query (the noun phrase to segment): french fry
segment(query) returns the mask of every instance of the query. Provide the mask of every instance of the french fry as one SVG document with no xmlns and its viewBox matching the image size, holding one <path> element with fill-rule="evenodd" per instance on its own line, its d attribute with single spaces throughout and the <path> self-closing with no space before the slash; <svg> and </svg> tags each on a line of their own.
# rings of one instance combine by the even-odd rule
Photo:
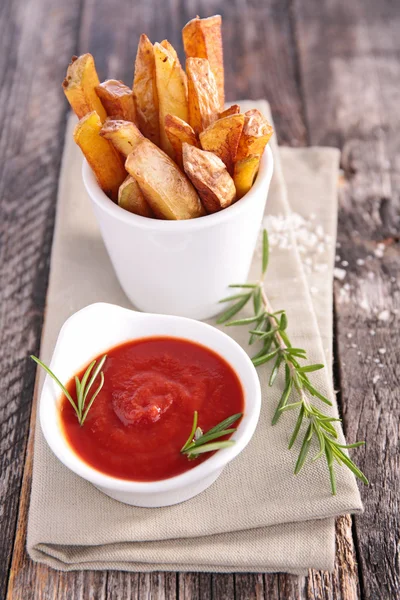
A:
<svg viewBox="0 0 400 600">
<path fill-rule="evenodd" d="M 115 148 L 125 157 L 130 153 L 133 149 L 144 137 L 135 124 L 129 121 L 107 119 L 101 128 L 100 135 L 110 141 Z"/>
<path fill-rule="evenodd" d="M 208 213 L 216 212 L 231 205 L 234 201 L 236 197 L 236 192 L 234 183 L 225 166 L 221 159 L 214 154 L 197 148 L 184 142 L 183 147 L 183 162 L 185 171 L 188 176 L 197 190 L 202 202 Z"/>
<path fill-rule="evenodd" d="M 96 111 L 101 121 L 104 121 L 107 116 L 105 109 L 96 93 L 95 88 L 100 82 L 97 73 L 93 56 L 88 53 L 79 57 L 73 56 L 67 70 L 66 76 L 62 84 L 64 92 L 72 108 L 78 117 L 80 119 L 92 111 Z"/>
<path fill-rule="evenodd" d="M 136 109 L 132 90 L 122 82 L 117 80 L 108 80 L 95 87 L 96 92 L 102 103 L 109 117 L 116 119 L 120 119 L 137 123 Z"/>
<path fill-rule="evenodd" d="M 152 141 L 156 144 L 160 144 L 159 109 L 159 105 L 156 82 L 156 76 L 154 52 L 153 46 L 146 35 L 142 34 L 140 38 L 137 53 L 135 64 L 135 72 L 133 86 L 133 90 L 137 113 L 138 125 L 141 132 Z"/>
<path fill-rule="evenodd" d="M 237 199 L 241 198 L 249 191 L 253 184 L 259 169 L 260 157 L 259 155 L 249 155 L 249 156 L 236 162 L 234 168 L 233 180 L 236 188 Z"/>
<path fill-rule="evenodd" d="M 168 114 L 165 118 L 165 131 L 175 154 L 175 160 L 179 166 L 183 169 L 182 150 L 182 144 L 186 142 L 199 148 L 199 144 L 197 138 L 191 126 L 177 116 Z"/>
<path fill-rule="evenodd" d="M 167 114 L 175 115 L 184 121 L 188 121 L 188 111 L 187 88 L 186 74 L 184 72 L 174 49 L 165 39 L 162 45 L 158 43 L 154 44 L 154 51 L 156 70 L 156 78 L 157 90 L 159 101 L 160 146 L 173 160 L 175 157 L 175 153 L 166 133 L 165 128 L 165 118 Z"/>
<path fill-rule="evenodd" d="M 137 182 L 132 176 L 128 175 L 124 182 L 120 185 L 118 193 L 118 202 L 119 206 L 135 214 L 146 217 L 154 217 L 154 214 L 150 208 L 143 195 Z"/>
<path fill-rule="evenodd" d="M 126 177 L 126 172 L 120 156 L 112 144 L 99 135 L 102 125 L 99 115 L 94 111 L 85 116 L 79 121 L 74 130 L 74 139 L 82 151 L 86 159 L 93 171 L 102 190 L 115 201 L 117 201 L 119 187 Z"/>
<path fill-rule="evenodd" d="M 216 121 L 200 134 L 200 143 L 202 148 L 207 151 L 212 152 L 218 156 L 225 164 L 228 171 L 232 176 L 233 173 L 234 163 L 240 138 L 242 133 L 244 122 L 244 114 L 236 114 L 220 119 Z"/>
<path fill-rule="evenodd" d="M 250 155 L 261 155 L 265 147 L 273 133 L 273 128 L 258 109 L 252 109 L 245 113 L 244 125 L 237 152 L 236 160 L 241 160 Z"/>
<path fill-rule="evenodd" d="M 223 109 L 224 103 L 224 78 L 223 51 L 221 29 L 221 15 L 217 15 L 202 19 L 197 17 L 188 22 L 182 31 L 183 42 L 185 53 L 187 58 L 194 57 L 208 59 L 209 63 L 217 84 L 219 99 L 219 110 Z"/>
<path fill-rule="evenodd" d="M 188 58 L 186 64 L 186 69 L 188 81 L 188 93 L 189 123 L 197 135 L 218 119 L 219 109 L 219 99 L 215 79 L 207 59 L 199 58 Z"/>
<path fill-rule="evenodd" d="M 203 216 L 205 212 L 196 191 L 188 179 L 180 170 L 171 158 L 148 139 L 144 137 L 128 156 L 125 165 L 128 172 L 132 175 L 139 185 L 146 200 L 156 216 L 167 219 L 174 220 L 188 219 Z"/>
<path fill-rule="evenodd" d="M 219 114 L 219 119 L 221 119 L 232 115 L 239 114 L 240 112 L 240 106 L 237 104 L 233 104 L 235 105 L 232 105 L 223 111 Z"/>
</svg>

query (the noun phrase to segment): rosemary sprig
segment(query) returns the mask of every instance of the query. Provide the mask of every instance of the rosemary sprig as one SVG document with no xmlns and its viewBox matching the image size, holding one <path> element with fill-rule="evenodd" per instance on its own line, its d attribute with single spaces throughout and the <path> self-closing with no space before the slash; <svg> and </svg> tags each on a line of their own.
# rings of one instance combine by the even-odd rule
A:
<svg viewBox="0 0 400 600">
<path fill-rule="evenodd" d="M 81 380 L 75 375 L 76 396 L 77 398 L 76 403 L 66 388 L 49 368 L 38 358 L 31 354 L 31 358 L 46 371 L 49 376 L 54 380 L 61 389 L 75 411 L 80 425 L 82 426 L 94 401 L 102 388 L 104 383 L 104 376 L 102 369 L 107 357 L 105 354 L 100 360 L 95 368 L 96 359 L 88 366 Z M 100 382 L 97 388 L 89 399 L 88 395 L 95 381 L 100 373 Z"/>
<path fill-rule="evenodd" d="M 186 454 L 189 460 L 193 460 L 203 453 L 210 452 L 234 445 L 235 440 L 213 441 L 226 435 L 233 433 L 237 429 L 230 427 L 233 423 L 242 417 L 242 413 L 238 413 L 231 416 L 221 422 L 212 428 L 208 432 L 204 433 L 198 425 L 198 412 L 194 410 L 194 415 L 192 429 L 186 442 L 181 449 L 181 453 Z"/>
<path fill-rule="evenodd" d="M 269 382 L 270 387 L 274 384 L 281 368 L 284 367 L 284 387 L 272 420 L 274 426 L 284 412 L 291 410 L 298 410 L 298 417 L 288 446 L 290 450 L 297 438 L 304 421 L 307 427 L 293 473 L 298 474 L 303 467 L 311 447 L 313 438 L 317 440 L 319 449 L 313 461 L 325 456 L 329 472 L 332 494 L 336 495 L 336 483 L 334 463 L 347 466 L 359 479 L 368 484 L 367 478 L 343 450 L 360 446 L 365 442 L 343 445 L 338 442 L 338 435 L 333 423 L 341 420 L 325 414 L 311 401 L 313 397 L 328 405 L 333 404 L 311 384 L 308 374 L 323 368 L 322 364 L 301 365 L 299 361 L 307 359 L 306 349 L 292 347 L 287 333 L 288 321 L 285 310 L 274 311 L 266 295 L 263 285 L 268 265 L 269 247 L 267 231 L 264 229 L 262 249 L 262 275 L 257 283 L 235 284 L 229 286 L 241 291 L 220 301 L 234 303 L 218 318 L 217 323 L 229 326 L 238 325 L 251 325 L 249 344 L 258 341 L 262 342 L 262 348 L 252 357 L 253 365 L 258 366 L 274 360 Z M 249 302 L 253 303 L 254 315 L 247 318 L 231 320 Z M 296 401 L 289 403 L 294 394 L 298 395 Z"/>
</svg>

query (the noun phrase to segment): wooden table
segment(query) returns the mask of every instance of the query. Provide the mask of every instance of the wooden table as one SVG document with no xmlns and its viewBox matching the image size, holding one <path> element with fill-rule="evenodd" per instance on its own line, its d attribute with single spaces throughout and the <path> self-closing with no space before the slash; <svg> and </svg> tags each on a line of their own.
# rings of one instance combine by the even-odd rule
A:
<svg viewBox="0 0 400 600">
<path fill-rule="evenodd" d="M 0 404 L 1 452 L 0 597 L 12 599 L 208 599 L 394 599 L 400 597 L 399 564 L 399 466 L 400 366 L 399 362 L 400 304 L 400 132 L 400 4 L 392 0 L 143 0 L 139 2 L 98 0 L 2 0 L 0 7 L 0 156 Z M 305 579 L 287 575 L 133 574 L 114 572 L 60 573 L 30 562 L 25 552 L 25 536 L 32 461 L 32 401 L 35 367 L 27 355 L 39 352 L 41 327 L 43 323 L 58 180 L 68 106 L 60 86 L 70 55 L 90 51 L 95 55 L 100 75 L 131 81 L 138 35 L 145 31 L 153 41 L 167 38 L 182 53 L 180 31 L 184 23 L 198 13 L 203 17 L 217 12 L 223 15 L 227 98 L 267 98 L 271 103 L 280 143 L 294 146 L 311 144 L 339 146 L 342 150 L 338 264 L 347 270 L 345 281 L 335 283 L 335 374 L 346 433 L 351 440 L 366 439 L 368 449 L 351 452 L 372 483 L 368 489 L 361 488 L 366 513 L 357 519 L 339 519 L 337 564 L 334 574 L 311 572 Z"/>
</svg>

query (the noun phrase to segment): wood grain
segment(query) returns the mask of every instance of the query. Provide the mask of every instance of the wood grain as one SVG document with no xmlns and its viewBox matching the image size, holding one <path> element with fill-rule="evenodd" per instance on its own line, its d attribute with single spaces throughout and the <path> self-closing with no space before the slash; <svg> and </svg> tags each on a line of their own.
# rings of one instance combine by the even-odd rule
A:
<svg viewBox="0 0 400 600">
<path fill-rule="evenodd" d="M 399 245 L 399 153 L 400 145 L 398 104 L 400 11 L 397 3 L 386 0 L 331 0 L 325 3 L 315 0 L 149 0 L 139 3 L 121 0 L 117 10 L 108 0 L 27 0 L 4 0 L 0 5 L 0 74 L 0 126 L 0 494 L 0 599 L 5 597 L 11 554 L 12 562 L 7 598 L 14 600 L 46 599 L 194 599 L 343 600 L 393 598 L 400 594 L 396 549 L 399 542 L 399 391 L 400 369 L 394 331 L 399 331 L 400 276 Z M 133 65 L 139 33 L 147 32 L 153 41 L 168 38 L 182 56 L 180 29 L 194 15 L 206 16 L 219 11 L 223 17 L 227 99 L 266 97 L 271 103 L 280 142 L 292 145 L 319 144 L 336 145 L 343 149 L 339 235 L 341 260 L 348 261 L 346 280 L 335 287 L 337 334 L 337 371 L 342 390 L 341 405 L 349 441 L 365 437 L 369 447 L 352 453 L 373 484 L 363 492 L 367 513 L 356 521 L 354 547 L 351 518 L 344 517 L 337 522 L 337 565 L 333 574 L 310 571 L 309 577 L 278 575 L 87 572 L 60 573 L 30 562 L 24 550 L 31 475 L 34 411 L 29 422 L 34 370 L 26 356 L 37 351 L 44 310 L 57 183 L 67 106 L 59 86 L 71 54 L 90 50 L 95 55 L 100 77 L 121 78 L 129 84 L 133 76 Z M 388 311 L 389 319 L 382 319 L 383 311 Z"/>
<path fill-rule="evenodd" d="M 3 0 L 0 9 L 0 71 L 1 75 L 0 102 L 0 372 L 0 598 L 5 595 L 15 529 L 28 432 L 35 369 L 27 355 L 38 350 L 45 300 L 54 217 L 54 210 L 66 112 L 60 86 L 54 84 L 62 76 L 66 58 L 74 49 L 75 32 L 79 21 L 79 3 L 75 0 L 65 3 L 58 0 Z"/>
<path fill-rule="evenodd" d="M 385 600 L 400 596 L 400 574 L 398 564 L 400 525 L 398 505 L 400 468 L 399 464 L 400 366 L 398 347 L 398 334 L 400 330 L 400 256 L 399 233 L 400 216 L 399 183 L 400 120 L 397 101 L 400 72 L 399 6 L 395 3 L 333 0 L 322 7 L 320 1 L 301 1 L 297 3 L 297 31 L 310 137 L 312 144 L 340 144 L 343 149 L 342 159 L 343 175 L 340 198 L 338 264 L 348 270 L 345 280 L 335 285 L 338 354 L 342 393 L 342 408 L 348 440 L 365 439 L 368 447 L 351 453 L 371 481 L 371 486 L 361 489 L 367 512 L 356 520 L 355 529 L 363 598 Z"/>
</svg>

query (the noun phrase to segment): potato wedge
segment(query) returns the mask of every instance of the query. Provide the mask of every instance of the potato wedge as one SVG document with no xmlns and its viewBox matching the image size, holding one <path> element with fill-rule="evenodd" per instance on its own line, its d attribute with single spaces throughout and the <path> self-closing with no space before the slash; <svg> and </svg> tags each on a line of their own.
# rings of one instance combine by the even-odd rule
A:
<svg viewBox="0 0 400 600">
<path fill-rule="evenodd" d="M 197 190 L 204 206 L 208 213 L 216 212 L 232 204 L 236 198 L 236 192 L 234 183 L 225 166 L 221 159 L 214 154 L 197 148 L 184 142 L 183 147 L 183 160 L 185 172 L 188 176 Z"/>
<path fill-rule="evenodd" d="M 220 119 L 233 115 L 238 114 L 242 111 L 240 111 L 240 106 L 237 104 L 233 104 L 235 105 L 232 105 L 223 111 L 219 114 L 219 119 Z"/>
<path fill-rule="evenodd" d="M 215 79 L 207 59 L 197 58 L 188 58 L 186 64 L 186 69 L 188 81 L 188 94 L 189 122 L 196 134 L 200 133 L 218 119 L 219 109 L 219 99 Z"/>
<path fill-rule="evenodd" d="M 199 148 L 199 144 L 197 138 L 191 126 L 177 116 L 168 114 L 165 118 L 165 131 L 167 136 L 174 151 L 175 156 L 175 160 L 179 166 L 183 169 L 182 150 L 182 144 L 186 142 Z"/>
<path fill-rule="evenodd" d="M 188 22 L 182 30 L 182 34 L 185 53 L 187 58 L 194 57 L 208 59 L 212 71 L 216 81 L 219 98 L 219 106 L 222 111 L 224 104 L 224 79 L 223 50 L 221 30 L 221 15 L 216 15 L 207 18 L 201 19 L 197 17 Z"/>
<path fill-rule="evenodd" d="M 124 182 L 120 185 L 118 193 L 118 205 L 128 211 L 141 216 L 148 217 L 154 217 L 154 214 L 144 197 L 136 180 L 130 175 L 128 175 Z"/>
<path fill-rule="evenodd" d="M 80 119 L 92 111 L 96 111 L 102 123 L 107 116 L 106 111 L 101 101 L 97 95 L 95 89 L 100 82 L 97 73 L 93 56 L 88 53 L 79 57 L 73 56 L 67 70 L 66 76 L 62 84 L 64 92 L 72 108 L 78 117 Z"/>
<path fill-rule="evenodd" d="M 96 92 L 102 103 L 109 117 L 116 119 L 121 119 L 127 121 L 131 121 L 137 124 L 136 109 L 132 90 L 122 82 L 117 80 L 108 80 L 95 87 Z"/>
<path fill-rule="evenodd" d="M 142 140 L 144 136 L 141 133 L 135 124 L 129 121 L 119 120 L 107 119 L 101 129 L 100 135 L 110 141 L 115 148 L 125 157 L 132 151 L 136 144 Z"/>
<path fill-rule="evenodd" d="M 240 138 L 242 133 L 244 122 L 244 114 L 236 114 L 220 119 L 216 121 L 200 134 L 200 143 L 203 150 L 209 151 L 214 153 L 224 162 L 229 173 L 233 174 L 234 163 Z"/>
<path fill-rule="evenodd" d="M 180 170 L 173 160 L 147 138 L 143 138 L 128 156 L 125 165 L 127 170 L 138 183 L 146 200 L 156 216 L 167 219 L 174 220 L 188 219 L 203 216 L 205 212 L 196 191 L 188 179 Z"/>
<path fill-rule="evenodd" d="M 250 155 L 261 155 L 265 147 L 273 133 L 273 128 L 258 109 L 253 109 L 246 112 L 242 134 L 240 139 L 236 157 L 236 160 L 241 160 Z"/>
<path fill-rule="evenodd" d="M 118 198 L 118 191 L 119 187 L 126 177 L 126 172 L 121 158 L 117 151 L 110 142 L 100 136 L 100 132 L 102 125 L 99 115 L 94 111 L 82 118 L 75 127 L 74 134 L 74 139 L 81 149 L 87 161 L 91 167 L 95 175 L 102 190 L 116 202 Z"/>
<path fill-rule="evenodd" d="M 148 138 L 156 144 L 160 144 L 159 123 L 159 105 L 156 82 L 156 77 L 154 51 L 153 46 L 146 35 L 142 34 L 140 38 L 137 53 L 135 64 L 135 72 L 133 86 L 134 99 L 136 105 L 138 125 L 141 132 Z"/>
<path fill-rule="evenodd" d="M 175 115 L 184 121 L 188 121 L 188 108 L 186 75 L 181 66 L 175 51 L 169 43 L 165 40 L 163 43 L 168 46 L 171 46 L 172 50 L 158 43 L 154 43 L 154 51 L 156 70 L 156 78 L 157 90 L 159 101 L 160 146 L 173 160 L 175 157 L 175 153 L 166 133 L 165 128 L 165 118 L 167 114 Z"/>
<path fill-rule="evenodd" d="M 251 188 L 258 172 L 260 160 L 260 155 L 249 155 L 249 156 L 236 162 L 234 168 L 233 180 L 236 188 L 237 199 L 242 198 Z"/>
</svg>

